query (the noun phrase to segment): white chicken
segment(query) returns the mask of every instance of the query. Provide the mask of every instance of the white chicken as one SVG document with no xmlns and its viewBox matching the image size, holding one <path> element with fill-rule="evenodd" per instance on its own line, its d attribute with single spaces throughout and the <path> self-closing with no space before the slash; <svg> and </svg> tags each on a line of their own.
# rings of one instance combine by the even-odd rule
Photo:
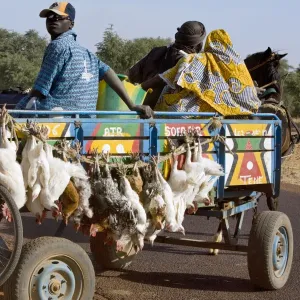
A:
<svg viewBox="0 0 300 300">
<path fill-rule="evenodd" d="M 141 203 L 140 202 L 139 197 L 136 192 L 132 189 L 128 180 L 126 177 L 126 168 L 121 174 L 119 184 L 119 189 L 122 196 L 126 199 L 130 202 L 137 221 L 136 228 L 136 232 L 133 232 L 135 236 L 136 237 L 132 236 L 131 239 L 133 238 L 135 243 L 135 246 L 136 244 L 141 251 L 144 245 L 144 239 L 146 231 L 146 226 L 147 220 L 146 213 Z"/>
<path fill-rule="evenodd" d="M 41 203 L 46 209 L 54 211 L 55 214 L 59 214 L 59 206 L 55 203 L 59 198 L 62 194 L 66 188 L 71 178 L 72 177 L 87 180 L 88 178 L 85 171 L 81 167 L 71 163 L 62 161 L 61 159 L 53 157 L 48 160 L 50 168 L 50 175 L 49 184 L 47 188 L 43 188 L 40 194 L 41 196 Z"/>
<path fill-rule="evenodd" d="M 78 178 L 73 176 L 72 181 L 78 193 L 79 197 L 79 203 L 78 207 L 73 214 L 73 218 L 75 225 L 75 229 L 79 229 L 83 215 L 85 215 L 89 218 L 93 218 L 93 212 L 89 205 L 89 200 L 92 194 L 91 184 L 88 177 L 86 177 L 87 179 Z M 75 143 L 75 149 L 71 148 L 71 144 L 65 140 L 62 140 L 59 144 L 62 151 L 62 156 L 64 161 L 68 163 L 67 153 L 72 153 L 75 161 L 72 163 L 82 169 L 80 170 L 87 175 L 87 174 L 84 168 L 81 164 L 80 159 L 81 144 L 78 142 Z M 52 146 L 47 143 L 45 149 L 47 154 L 48 160 L 53 159 Z"/>
<path fill-rule="evenodd" d="M 23 176 L 21 167 L 16 160 L 16 148 L 13 143 L 8 140 L 7 136 L 6 123 L 8 119 L 8 114 L 6 109 L 4 105 L 0 112 L 0 184 L 7 188 L 19 209 L 25 205 L 26 201 L 26 192 L 25 190 Z M 3 215 L 9 219 L 10 213 L 6 205 L 2 209 Z"/>
</svg>

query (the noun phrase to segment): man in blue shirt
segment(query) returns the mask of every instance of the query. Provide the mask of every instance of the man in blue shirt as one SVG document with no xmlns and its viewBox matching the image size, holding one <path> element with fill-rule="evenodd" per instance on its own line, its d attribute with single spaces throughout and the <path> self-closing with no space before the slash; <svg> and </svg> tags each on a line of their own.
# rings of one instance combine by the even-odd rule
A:
<svg viewBox="0 0 300 300">
<path fill-rule="evenodd" d="M 57 2 L 51 5 L 49 9 L 45 9 L 40 13 L 40 17 L 46 18 L 46 24 L 47 30 L 51 36 L 51 41 L 45 52 L 41 68 L 30 95 L 22 100 L 16 107 L 16 109 L 26 109 L 51 110 L 55 108 L 60 107 L 66 110 L 80 110 L 91 111 L 96 110 L 96 106 L 98 97 L 98 87 L 99 81 L 104 80 L 110 85 L 126 104 L 130 110 L 139 112 L 143 118 L 149 118 L 153 116 L 153 112 L 149 106 L 139 105 L 135 105 L 129 97 L 122 83 L 113 70 L 88 50 L 80 46 L 76 41 L 76 33 L 72 30 L 74 25 L 75 15 L 75 9 L 69 2 Z"/>
</svg>

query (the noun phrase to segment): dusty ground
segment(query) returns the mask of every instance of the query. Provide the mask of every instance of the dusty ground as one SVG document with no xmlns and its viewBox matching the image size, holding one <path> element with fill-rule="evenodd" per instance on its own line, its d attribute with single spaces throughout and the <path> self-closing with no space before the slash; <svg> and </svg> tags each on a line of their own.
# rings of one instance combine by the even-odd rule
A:
<svg viewBox="0 0 300 300">
<path fill-rule="evenodd" d="M 282 164 L 282 183 L 287 183 L 296 185 L 300 185 L 300 144 L 296 145 L 296 146 L 292 155 L 286 158 Z"/>
</svg>

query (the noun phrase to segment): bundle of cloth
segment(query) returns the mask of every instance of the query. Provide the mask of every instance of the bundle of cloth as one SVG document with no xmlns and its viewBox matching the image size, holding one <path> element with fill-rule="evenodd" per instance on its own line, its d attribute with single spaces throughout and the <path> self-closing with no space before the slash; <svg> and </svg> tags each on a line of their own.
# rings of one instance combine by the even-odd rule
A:
<svg viewBox="0 0 300 300">
<path fill-rule="evenodd" d="M 250 74 L 243 60 L 235 50 L 229 34 L 223 29 L 213 31 L 208 35 L 203 52 L 196 54 L 185 54 L 174 67 L 159 75 L 166 84 L 155 107 L 155 111 L 188 112 L 217 112 L 224 116 L 248 115 L 257 112 L 261 103 L 257 95 L 256 89 Z"/>
</svg>

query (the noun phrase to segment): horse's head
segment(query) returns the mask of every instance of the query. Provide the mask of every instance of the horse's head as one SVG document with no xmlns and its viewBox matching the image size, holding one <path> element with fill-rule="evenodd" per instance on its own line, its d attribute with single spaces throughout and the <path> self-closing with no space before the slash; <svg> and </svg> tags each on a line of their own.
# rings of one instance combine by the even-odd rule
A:
<svg viewBox="0 0 300 300">
<path fill-rule="evenodd" d="M 281 89 L 280 88 L 280 74 L 279 72 L 280 60 L 288 54 L 279 54 L 275 52 L 269 47 L 266 51 L 257 53 L 250 55 L 245 59 L 245 63 L 250 73 L 253 80 L 257 82 L 258 86 L 261 87 L 274 81 L 277 81 L 277 83 L 270 86 L 274 88 L 280 94 Z"/>
</svg>

